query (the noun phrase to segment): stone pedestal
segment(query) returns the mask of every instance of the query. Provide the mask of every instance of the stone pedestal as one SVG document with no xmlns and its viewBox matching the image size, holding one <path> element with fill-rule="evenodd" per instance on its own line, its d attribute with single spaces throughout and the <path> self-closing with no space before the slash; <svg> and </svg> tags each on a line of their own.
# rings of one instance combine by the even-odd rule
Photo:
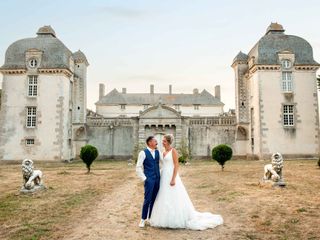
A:
<svg viewBox="0 0 320 240">
<path fill-rule="evenodd" d="M 286 185 L 286 184 L 282 178 L 281 180 L 276 182 L 271 180 L 269 180 L 261 179 L 260 184 L 261 186 L 272 187 L 285 187 Z"/>
<path fill-rule="evenodd" d="M 35 185 L 33 188 L 29 189 L 28 189 L 23 186 L 20 191 L 21 193 L 25 193 L 25 194 L 29 193 L 33 193 L 37 191 L 45 190 L 47 188 L 42 184 L 40 185 Z"/>
</svg>

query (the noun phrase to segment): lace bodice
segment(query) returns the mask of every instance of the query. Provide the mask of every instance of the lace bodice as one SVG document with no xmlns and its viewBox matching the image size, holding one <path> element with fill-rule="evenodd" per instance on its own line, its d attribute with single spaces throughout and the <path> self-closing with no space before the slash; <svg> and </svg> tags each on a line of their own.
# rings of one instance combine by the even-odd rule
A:
<svg viewBox="0 0 320 240">
<path fill-rule="evenodd" d="M 163 162 L 162 165 L 163 163 L 162 167 L 165 168 L 173 168 L 174 166 L 172 154 L 172 148 L 164 157 L 163 154 L 165 153 L 160 153 L 162 154 L 163 158 Z"/>
</svg>

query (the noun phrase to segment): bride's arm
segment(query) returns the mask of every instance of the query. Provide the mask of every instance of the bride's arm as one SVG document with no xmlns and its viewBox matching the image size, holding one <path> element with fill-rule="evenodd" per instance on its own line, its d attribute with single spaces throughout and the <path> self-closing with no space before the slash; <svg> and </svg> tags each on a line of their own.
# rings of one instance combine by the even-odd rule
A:
<svg viewBox="0 0 320 240">
<path fill-rule="evenodd" d="M 177 175 L 179 166 L 178 155 L 177 151 L 175 151 L 177 150 L 173 148 L 172 151 L 172 155 L 173 159 L 174 167 L 173 175 L 171 180 L 170 185 L 173 186 L 175 185 L 175 179 Z"/>
<path fill-rule="evenodd" d="M 159 152 L 160 158 L 159 156 L 160 160 L 159 158 L 159 164 L 160 172 L 161 172 L 163 165 L 163 152 L 159 150 Z"/>
</svg>

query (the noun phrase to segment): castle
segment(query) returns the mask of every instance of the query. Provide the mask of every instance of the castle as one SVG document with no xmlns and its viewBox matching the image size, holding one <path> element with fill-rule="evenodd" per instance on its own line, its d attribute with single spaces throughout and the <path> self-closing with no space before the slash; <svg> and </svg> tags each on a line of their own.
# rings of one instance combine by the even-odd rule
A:
<svg viewBox="0 0 320 240">
<path fill-rule="evenodd" d="M 157 93 L 151 84 L 149 93 L 128 93 L 125 87 L 120 93 L 116 88 L 105 94 L 105 84 L 99 84 L 99 98 L 96 104 L 96 112 L 86 109 L 86 71 L 89 64 L 82 51 L 72 52 L 57 38 L 53 29 L 49 26 L 40 27 L 36 37 L 19 40 L 10 45 L 6 52 L 4 65 L 0 69 L 3 76 L 0 117 L 0 160 L 20 160 L 26 157 L 37 160 L 69 160 L 77 157 L 83 144 L 91 144 L 97 147 L 101 158 L 129 158 L 143 145 L 146 136 L 153 135 L 160 141 L 164 133 L 172 133 L 175 137 L 175 147 L 188 149 L 193 158 L 210 157 L 212 148 L 221 143 L 229 144 L 233 149 L 234 155 L 249 158 L 265 158 L 277 151 L 288 157 L 316 157 L 319 153 L 319 118 L 317 97 L 316 72 L 320 65 L 313 58 L 312 48 L 309 43 L 300 37 L 284 34 L 284 29 L 280 24 L 272 23 L 268 28 L 266 33 L 247 54 L 240 52 L 231 63 L 235 71 L 236 101 L 236 111 L 224 112 L 221 100 L 220 86 L 215 86 L 213 95 L 205 89 L 201 91 L 195 88 L 191 94 L 175 94 L 170 84 L 168 93 Z"/>
</svg>

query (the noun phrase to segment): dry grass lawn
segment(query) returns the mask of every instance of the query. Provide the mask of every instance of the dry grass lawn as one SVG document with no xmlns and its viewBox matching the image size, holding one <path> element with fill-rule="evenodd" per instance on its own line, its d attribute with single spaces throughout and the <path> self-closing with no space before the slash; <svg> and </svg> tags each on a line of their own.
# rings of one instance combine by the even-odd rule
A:
<svg viewBox="0 0 320 240">
<path fill-rule="evenodd" d="M 221 214 L 225 222 L 222 226 L 204 231 L 157 229 L 149 226 L 144 229 L 139 229 L 138 225 L 143 197 L 143 186 L 135 175 L 135 166 L 128 166 L 127 162 L 107 161 L 98 161 L 93 164 L 92 173 L 87 176 L 85 167 L 81 162 L 67 163 L 35 163 L 36 168 L 41 169 L 44 173 L 44 180 L 48 190 L 29 195 L 19 194 L 22 181 L 20 164 L 11 164 L 0 162 L 0 239 L 142 239 L 270 239 L 320 239 L 320 170 L 316 165 L 316 160 L 297 160 L 285 161 L 284 175 L 287 185 L 284 189 L 259 185 L 263 172 L 263 165 L 270 161 L 253 161 L 233 160 L 226 163 L 225 171 L 221 173 L 219 165 L 214 162 L 193 160 L 190 166 L 181 166 L 180 175 L 197 210 Z"/>
</svg>

